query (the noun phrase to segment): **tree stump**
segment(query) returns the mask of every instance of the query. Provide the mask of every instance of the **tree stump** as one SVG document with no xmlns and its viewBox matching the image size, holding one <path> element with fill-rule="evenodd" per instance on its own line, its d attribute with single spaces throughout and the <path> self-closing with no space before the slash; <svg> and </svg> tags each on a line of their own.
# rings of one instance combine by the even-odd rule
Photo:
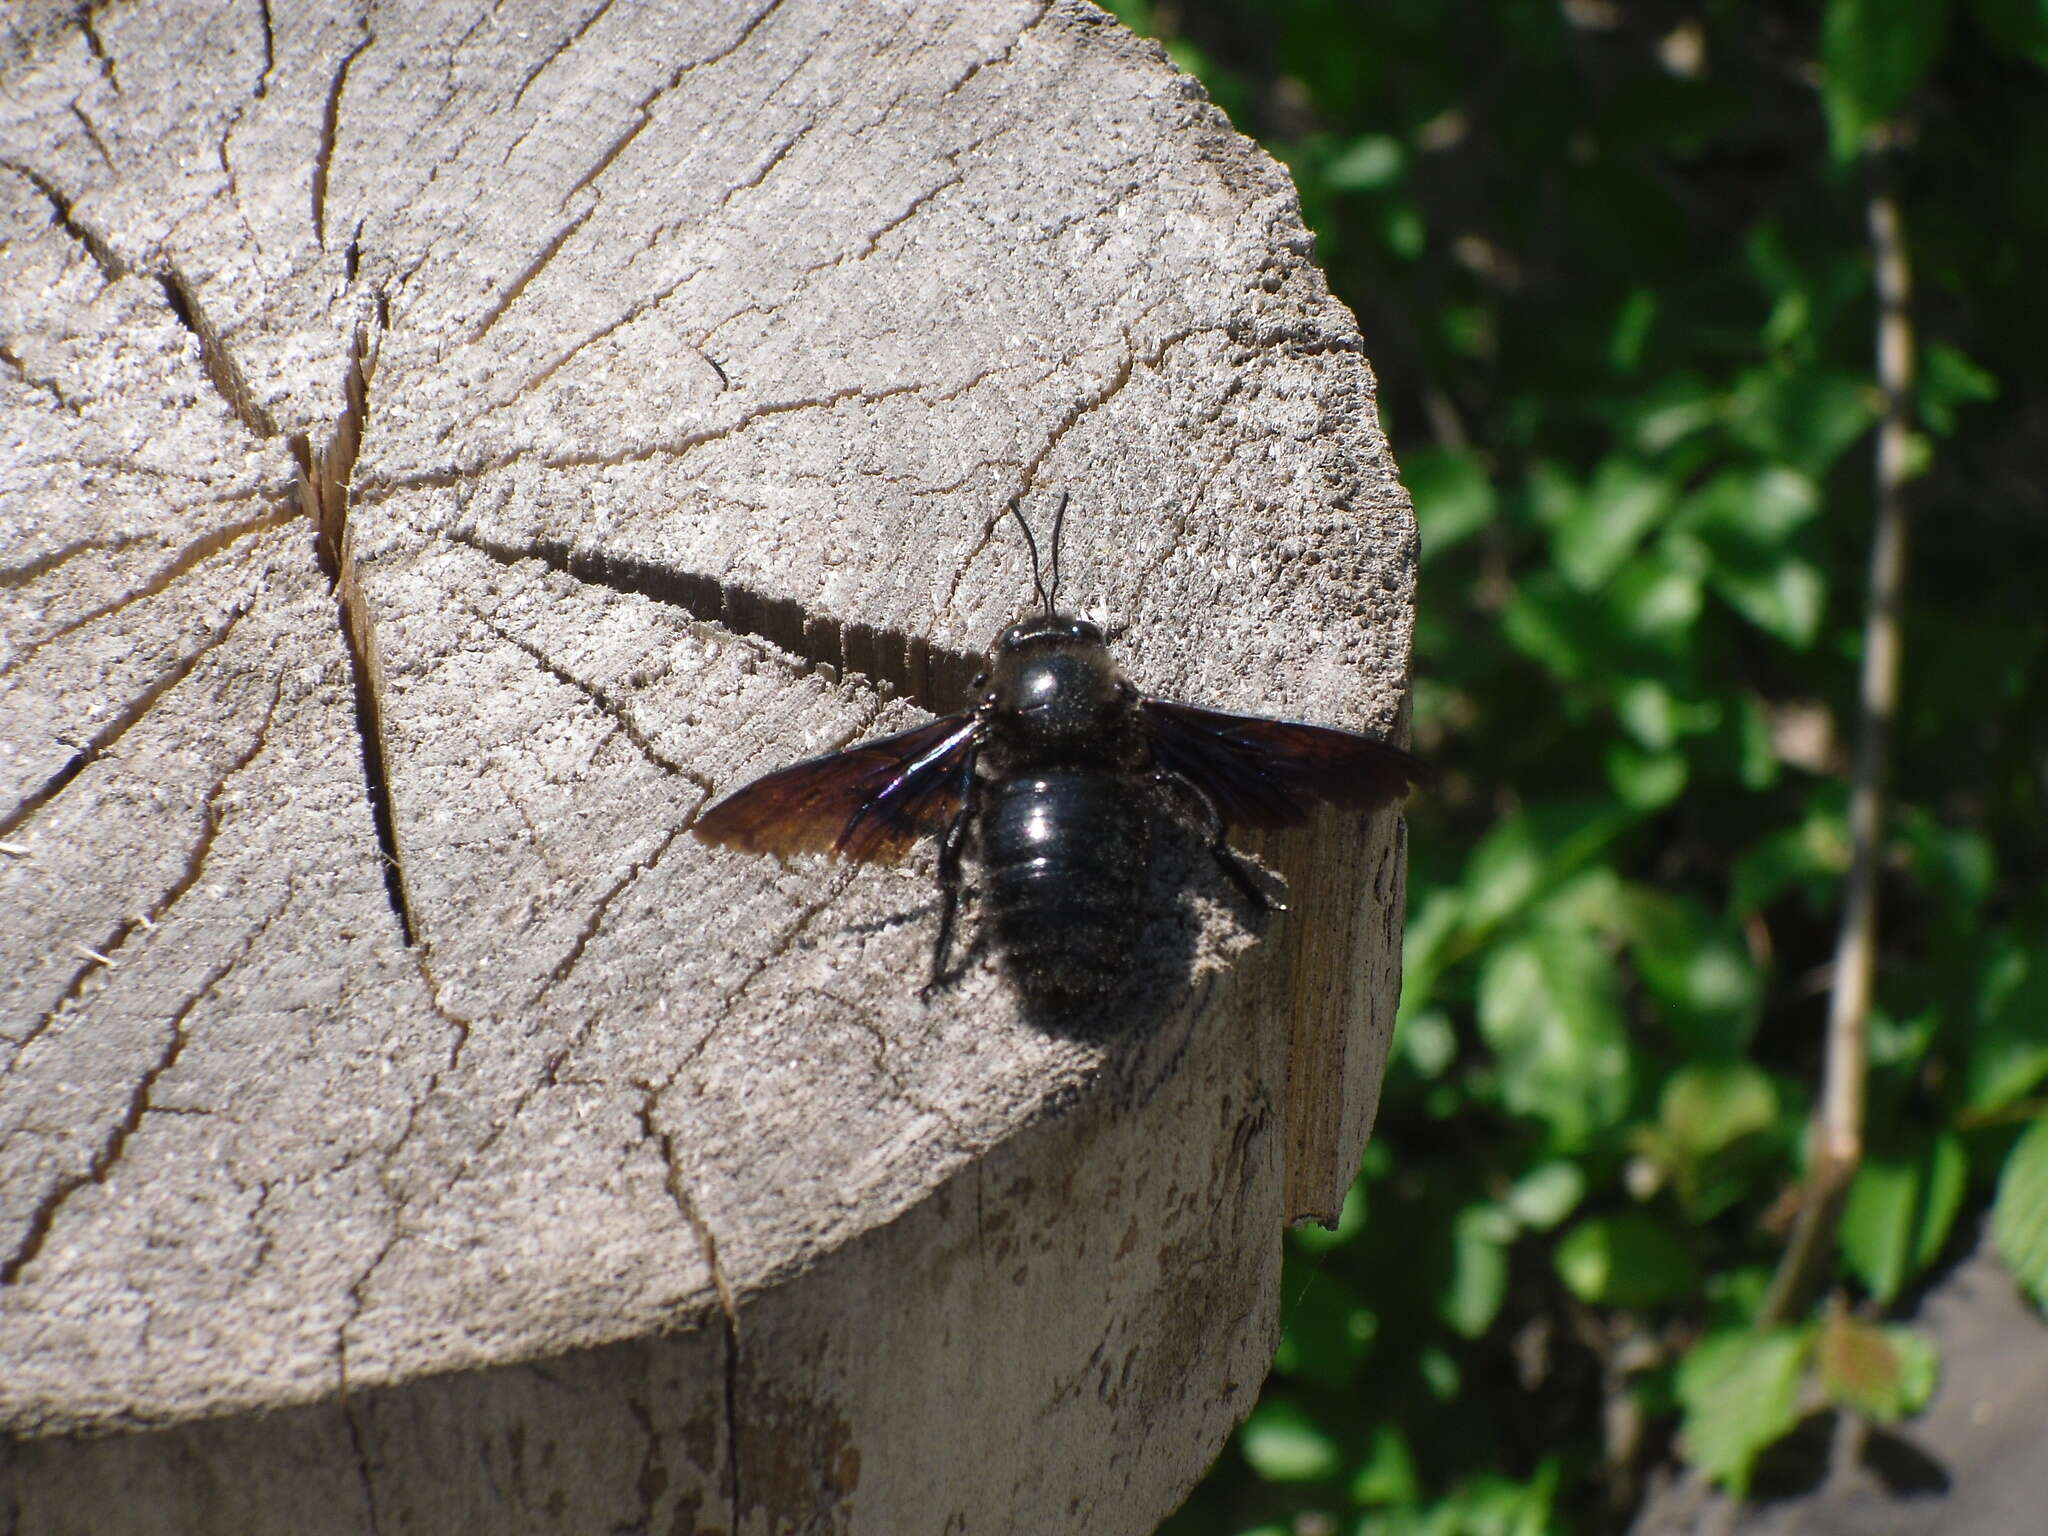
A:
<svg viewBox="0 0 2048 1536">
<path fill-rule="evenodd" d="M 1401 724 L 1416 548 L 1355 329 L 1316 273 L 1289 180 L 1159 54 L 1083 4 L 303 5 L 28 3 L 6 23 L 0 134 L 0 1283 L 0 1523 L 20 1532 L 1145 1532 L 1182 1497 L 1252 1402 L 1275 1342 L 1282 1226 L 1335 1214 L 1368 1130 L 1396 994 L 1402 861 L 1397 817 L 1333 819 L 1268 847 L 1296 909 L 1261 926 L 1201 859 L 1166 854 L 1144 970 L 1154 1014 L 1072 1033 L 1034 1027 L 986 959 L 927 1006 L 917 999 L 935 908 L 930 850 L 897 869 L 744 859 L 683 835 L 707 800 L 768 768 L 959 705 L 980 651 L 1028 602 L 1028 560 L 994 514 L 1068 489 L 1067 592 L 1116 625 L 1129 675 L 1163 696 L 1391 732 Z"/>
</svg>

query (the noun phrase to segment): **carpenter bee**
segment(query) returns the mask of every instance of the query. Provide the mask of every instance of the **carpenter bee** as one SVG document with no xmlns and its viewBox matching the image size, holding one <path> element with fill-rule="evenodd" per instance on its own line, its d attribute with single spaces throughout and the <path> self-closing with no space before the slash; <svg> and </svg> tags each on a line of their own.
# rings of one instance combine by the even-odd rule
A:
<svg viewBox="0 0 2048 1536">
<path fill-rule="evenodd" d="M 1143 897 L 1157 819 L 1173 815 L 1198 830 L 1224 875 L 1255 905 L 1278 909 L 1226 841 L 1229 827 L 1278 828 L 1302 825 L 1318 803 L 1370 812 L 1402 797 L 1424 774 L 1420 761 L 1386 741 L 1336 728 L 1219 712 L 1143 695 L 1121 674 L 1097 625 L 1059 611 L 1059 545 L 1067 502 L 1063 495 L 1055 516 L 1048 588 L 1035 540 L 1017 499 L 1009 503 L 1030 551 L 1038 613 L 1006 629 L 991 648 L 971 709 L 777 771 L 746 785 L 708 810 L 692 829 L 706 843 L 759 853 L 825 852 L 859 861 L 895 862 L 923 835 L 937 835 L 940 914 L 926 995 L 946 982 L 963 885 L 962 858 L 972 844 L 982 872 L 980 894 L 999 954 L 1029 1005 L 1054 1013 L 1105 1000 L 1121 987 L 1146 918 Z"/>
</svg>

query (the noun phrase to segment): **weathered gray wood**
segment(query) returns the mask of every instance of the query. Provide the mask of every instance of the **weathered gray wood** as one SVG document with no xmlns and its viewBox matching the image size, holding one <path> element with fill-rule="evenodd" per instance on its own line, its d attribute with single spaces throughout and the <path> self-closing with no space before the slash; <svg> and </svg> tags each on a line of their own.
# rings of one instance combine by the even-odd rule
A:
<svg viewBox="0 0 2048 1536">
<path fill-rule="evenodd" d="M 1392 731 L 1401 721 L 1415 549 L 1355 331 L 1316 273 L 1288 181 L 1151 48 L 1079 4 L 334 7 L 270 2 L 22 10 L 0 57 L 0 1454 L 0 1500 L 24 1531 L 1147 1530 L 1189 1487 L 1254 1396 L 1274 1340 L 1280 1228 L 1335 1212 L 1369 1129 L 1397 983 L 1401 863 L 1396 821 L 1333 818 L 1267 849 L 1298 910 L 1256 933 L 1202 860 L 1163 868 L 1149 988 L 1180 1001 L 1104 1039 L 1034 1029 L 987 963 L 929 1008 L 915 999 L 933 914 L 930 856 L 870 871 L 714 854 L 683 834 L 708 797 L 772 766 L 955 703 L 973 658 L 1029 592 L 1023 550 L 989 519 L 1009 497 L 1072 490 L 1067 590 L 1119 625 L 1127 670 L 1164 695 Z"/>
</svg>

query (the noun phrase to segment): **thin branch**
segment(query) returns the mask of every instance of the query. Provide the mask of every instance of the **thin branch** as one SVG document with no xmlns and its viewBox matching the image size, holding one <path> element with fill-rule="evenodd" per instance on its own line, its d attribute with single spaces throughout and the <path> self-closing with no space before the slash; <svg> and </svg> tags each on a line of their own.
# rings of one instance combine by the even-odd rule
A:
<svg viewBox="0 0 2048 1536">
<path fill-rule="evenodd" d="M 1877 375 L 1885 406 L 1876 437 L 1876 504 L 1862 668 L 1859 727 L 1849 812 L 1852 859 L 1845 887 L 1828 1023 L 1823 1085 L 1813 1124 L 1813 1159 L 1797 1223 L 1761 1310 L 1760 1325 L 1771 1326 L 1802 1315 L 1831 1262 L 1839 1219 L 1863 1151 L 1868 1058 L 1868 1029 L 1876 956 L 1878 891 L 1890 733 L 1898 702 L 1907 529 L 1904 486 L 1909 474 L 1910 396 L 1914 370 L 1914 338 L 1909 310 L 1910 272 L 1886 146 L 1876 145 L 1866 153 L 1871 182 L 1867 210 L 1878 300 Z"/>
</svg>

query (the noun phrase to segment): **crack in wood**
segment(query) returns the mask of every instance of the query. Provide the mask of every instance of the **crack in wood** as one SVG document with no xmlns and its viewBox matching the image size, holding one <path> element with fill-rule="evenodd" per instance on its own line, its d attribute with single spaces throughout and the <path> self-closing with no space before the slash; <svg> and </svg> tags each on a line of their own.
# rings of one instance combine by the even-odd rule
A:
<svg viewBox="0 0 2048 1536">
<path fill-rule="evenodd" d="M 118 170 L 106 143 L 96 125 L 75 98 L 66 104 L 70 114 L 83 130 L 106 169 L 118 174 Z"/>
<path fill-rule="evenodd" d="M 353 476 L 368 418 L 368 391 L 376 360 L 366 331 L 358 329 L 352 342 L 349 367 L 344 382 L 345 404 L 325 448 L 315 451 L 304 433 L 294 435 L 290 445 L 299 465 L 302 507 L 314 523 L 316 558 L 332 589 L 343 646 L 349 665 L 356 726 L 372 823 L 382 862 L 387 898 L 408 949 L 419 935 L 406 884 L 393 803 L 383 726 L 382 675 L 376 650 L 374 626 L 360 587 L 350 527 Z"/>
<path fill-rule="evenodd" d="M 772 0 L 748 21 L 733 42 L 723 49 L 704 58 L 679 65 L 664 83 L 634 105 L 636 122 L 613 140 L 563 195 L 559 206 L 566 208 L 573 197 L 598 179 L 625 152 L 652 121 L 654 104 L 663 96 L 675 90 L 687 76 L 696 71 L 716 65 L 737 52 L 781 5 L 782 0 Z"/>
<path fill-rule="evenodd" d="M 267 96 L 270 80 L 275 68 L 275 24 L 271 0 L 257 0 L 262 32 L 262 68 L 253 91 L 254 98 L 260 100 Z"/>
<path fill-rule="evenodd" d="M 281 675 L 274 685 L 271 702 L 248 750 L 229 764 L 203 797 L 200 810 L 202 832 L 188 853 L 184 869 L 143 914 L 123 919 L 99 945 L 87 951 L 87 961 L 74 975 L 58 999 L 14 1045 L 13 1054 L 0 1076 L 13 1069 L 29 1046 L 46 1031 L 67 1006 L 81 995 L 86 984 L 97 971 L 114 966 L 119 952 L 138 930 L 150 930 L 162 921 L 199 880 L 220 828 L 215 808 L 229 783 L 250 765 L 266 744 L 282 694 L 283 680 Z"/>
<path fill-rule="evenodd" d="M 25 385 L 48 394 L 58 407 L 73 415 L 79 414 L 79 407 L 68 399 L 54 377 L 39 377 L 31 374 L 23 360 L 8 345 L 0 344 L 0 361 L 13 371 Z"/>
<path fill-rule="evenodd" d="M 121 612 L 136 603 L 161 594 L 179 580 L 250 535 L 281 527 L 297 519 L 302 513 L 290 507 L 273 507 L 269 512 L 215 529 L 186 545 L 140 585 L 124 592 L 120 597 L 69 620 L 24 647 L 0 665 L 0 679 L 17 670 L 47 646 L 85 627 Z M 72 546 L 45 565 L 33 561 L 16 570 L 26 572 L 18 581 L 31 581 L 71 556 Z M 120 549 L 141 541 L 140 536 L 127 536 L 102 543 L 86 543 L 75 548 Z M 0 572 L 0 587 L 18 584 L 13 572 Z"/>
<path fill-rule="evenodd" d="M 100 72 L 116 95 L 121 94 L 121 87 L 112 58 L 94 24 L 94 0 L 85 0 L 74 12 L 74 20 Z"/>
<path fill-rule="evenodd" d="M 128 275 L 129 268 L 114 251 L 106 238 L 76 218 L 72 200 L 60 191 L 54 183 L 29 166 L 10 160 L 0 159 L 0 168 L 24 178 L 52 207 L 52 222 L 84 250 L 100 271 L 109 285 Z"/>
<path fill-rule="evenodd" d="M 694 822 L 701 802 L 683 822 L 669 830 L 655 849 L 646 859 L 634 861 L 623 876 L 601 895 L 594 904 L 583 928 L 562 960 L 555 966 L 530 999 L 530 1003 L 538 1003 L 554 985 L 566 981 L 601 928 L 606 914 L 614 900 L 643 875 L 656 867 L 674 843 Z M 558 1071 L 563 1057 L 550 1064 L 550 1071 Z"/>
<path fill-rule="evenodd" d="M 348 76 L 357 59 L 375 42 L 375 35 L 364 21 L 361 39 L 340 61 L 331 79 L 325 103 L 311 181 L 311 218 L 317 244 L 324 250 L 326 245 L 326 204 L 333 157 L 338 137 L 340 110 Z"/>
<path fill-rule="evenodd" d="M 1227 333 L 1227 327 L 1208 325 L 1185 328 L 1163 336 L 1149 352 L 1141 352 L 1126 334 L 1127 349 L 1121 364 L 1103 386 L 1076 401 L 1053 427 L 1037 453 L 1019 469 L 1019 498 L 1037 489 L 1038 476 L 1061 442 L 1088 416 L 1108 405 L 1130 382 L 1141 363 L 1148 371 L 1157 369 L 1172 349 L 1197 335 Z M 973 563 L 990 542 L 1001 520 L 1000 514 L 985 526 L 980 540 L 962 561 L 942 606 L 950 610 Z"/>
<path fill-rule="evenodd" d="M 0 567 L 0 590 L 26 586 L 55 570 L 79 555 L 96 552 L 115 553 L 141 541 L 142 535 L 130 533 L 108 539 L 86 538 L 72 541 L 44 554 L 32 557 L 17 565 Z"/>
<path fill-rule="evenodd" d="M 189 653 L 179 658 L 97 732 L 55 773 L 0 820 L 0 839 L 9 835 L 70 785 L 89 766 L 114 745 L 168 693 L 187 677 L 207 654 L 226 640 L 248 609 L 237 608 Z"/>
<path fill-rule="evenodd" d="M 712 790 L 711 781 L 704 775 L 663 754 L 633 719 L 627 706 L 603 688 L 577 677 L 548 657 L 538 646 L 504 630 L 474 606 L 464 602 L 473 616 L 497 638 L 520 651 L 551 676 L 580 693 L 616 724 L 629 741 L 645 759 L 668 774 L 682 778 L 708 795 Z"/>
<path fill-rule="evenodd" d="M 545 56 L 525 75 L 509 104 L 508 110 L 516 111 L 521 105 L 527 91 L 546 70 L 560 59 L 567 56 L 591 29 L 611 10 L 614 0 L 603 0 L 582 21 L 571 34 Z M 515 141 L 514 150 L 524 140 L 523 134 L 521 140 Z"/>
<path fill-rule="evenodd" d="M 740 1319 L 736 1296 L 721 1265 L 717 1238 L 684 1181 L 672 1135 L 656 1127 L 655 1116 L 668 1085 L 674 1081 L 673 1075 L 659 1087 L 645 1081 L 638 1084 L 643 1096 L 637 1116 L 644 1138 L 656 1145 L 664 1164 L 666 1192 L 700 1243 L 719 1303 L 725 1347 L 723 1391 L 728 1443 L 727 1463 L 730 1531 L 741 1531 L 742 1488 L 738 1412 L 742 1363 Z"/>
<path fill-rule="evenodd" d="M 472 345 L 479 343 L 561 250 L 568 240 L 578 232 L 595 212 L 598 205 L 594 200 L 576 217 L 563 226 L 543 247 L 534 260 L 514 278 L 497 301 L 488 310 L 473 330 L 467 342 Z"/>
<path fill-rule="evenodd" d="M 73 1195 L 88 1185 L 103 1185 L 151 1108 L 150 1097 L 157 1082 L 175 1066 L 189 1039 L 186 1024 L 193 1011 L 245 958 L 294 898 L 293 886 L 287 881 L 285 898 L 200 985 L 171 1015 L 171 1035 L 162 1052 L 137 1082 L 122 1115 L 89 1160 L 85 1171 L 59 1179 L 34 1207 L 24 1235 L 9 1258 L 0 1264 L 0 1289 L 14 1285 L 43 1250 L 63 1208 Z"/>
<path fill-rule="evenodd" d="M 966 706 L 984 657 L 934 645 L 925 638 L 810 611 L 794 599 L 775 597 L 701 573 L 679 571 L 628 555 L 538 537 L 524 546 L 494 540 L 460 527 L 447 537 L 507 565 L 531 558 L 578 580 L 675 606 L 700 621 L 764 641 L 798 660 L 804 671 L 826 669 L 841 679 L 863 681 L 884 695 L 902 695 L 933 714 L 945 714 Z"/>
<path fill-rule="evenodd" d="M 208 378 L 237 421 L 258 438 L 267 439 L 277 435 L 275 420 L 254 398 L 244 375 L 201 308 L 194 290 L 175 267 L 168 264 L 156 277 L 175 318 L 198 340 L 202 366 Z"/>
<path fill-rule="evenodd" d="M 816 128 L 815 119 L 806 122 L 791 135 L 771 150 L 758 170 L 750 177 L 729 187 L 721 197 L 720 208 L 725 209 L 739 194 L 759 188 L 775 170 Z"/>
</svg>

